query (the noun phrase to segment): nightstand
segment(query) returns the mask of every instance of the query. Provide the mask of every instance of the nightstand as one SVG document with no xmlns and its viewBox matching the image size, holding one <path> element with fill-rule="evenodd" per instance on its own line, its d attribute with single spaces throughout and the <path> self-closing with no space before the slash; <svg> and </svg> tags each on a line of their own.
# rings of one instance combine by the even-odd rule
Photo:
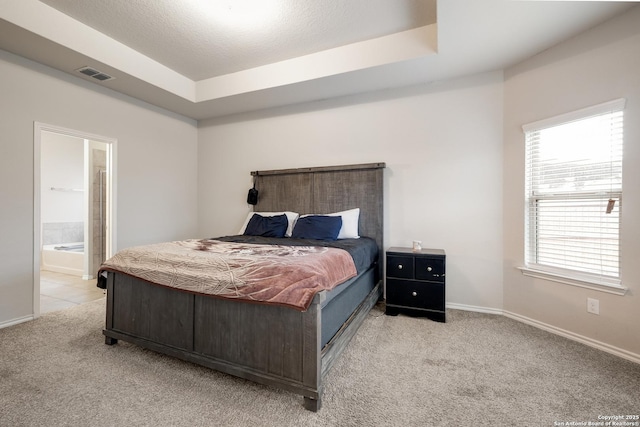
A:
<svg viewBox="0 0 640 427">
<path fill-rule="evenodd" d="M 414 252 L 411 248 L 391 247 L 386 251 L 386 315 L 396 315 L 401 312 L 407 314 L 417 316 L 423 316 L 436 321 L 445 322 L 445 251 L 438 249 L 424 249 Z"/>
</svg>

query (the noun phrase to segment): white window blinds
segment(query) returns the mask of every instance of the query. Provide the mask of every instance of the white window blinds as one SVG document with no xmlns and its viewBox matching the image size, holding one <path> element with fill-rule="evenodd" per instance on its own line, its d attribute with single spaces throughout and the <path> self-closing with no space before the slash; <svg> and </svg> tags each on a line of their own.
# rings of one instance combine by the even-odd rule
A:
<svg viewBox="0 0 640 427">
<path fill-rule="evenodd" d="M 524 126 L 526 146 L 526 220 L 525 253 L 527 266 L 561 273 L 565 271 L 569 276 L 574 272 L 612 279 L 619 279 L 619 230 L 622 199 L 623 118 L 624 100 L 617 100 L 572 113 Z"/>
</svg>

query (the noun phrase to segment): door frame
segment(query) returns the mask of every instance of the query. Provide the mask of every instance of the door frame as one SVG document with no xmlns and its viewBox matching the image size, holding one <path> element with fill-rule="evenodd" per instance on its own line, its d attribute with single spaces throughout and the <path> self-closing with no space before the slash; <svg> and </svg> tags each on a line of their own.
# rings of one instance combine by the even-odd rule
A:
<svg viewBox="0 0 640 427">
<path fill-rule="evenodd" d="M 116 238 L 116 219 L 117 181 L 116 177 L 117 139 L 86 132 L 38 122 L 34 122 L 34 154 L 33 203 L 34 208 L 33 217 L 33 314 L 35 319 L 40 316 L 40 276 L 41 256 L 40 252 L 41 240 L 41 143 L 43 132 L 49 132 L 73 137 L 85 140 L 97 141 L 106 144 L 107 170 L 107 181 L 106 248 L 106 258 L 111 257 L 115 252 L 117 247 Z"/>
</svg>

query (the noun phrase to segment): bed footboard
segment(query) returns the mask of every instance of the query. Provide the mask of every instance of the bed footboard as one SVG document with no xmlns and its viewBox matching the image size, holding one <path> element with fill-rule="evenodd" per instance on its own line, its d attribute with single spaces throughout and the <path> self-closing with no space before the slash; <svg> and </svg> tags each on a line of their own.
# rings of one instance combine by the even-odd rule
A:
<svg viewBox="0 0 640 427">
<path fill-rule="evenodd" d="M 342 351 L 379 297 L 380 283 L 375 288 L 323 351 L 321 347 L 321 304 L 324 293 L 318 294 L 307 311 L 302 312 L 279 306 L 255 304 L 196 295 L 148 283 L 123 274 L 109 273 L 107 281 L 107 305 L 105 343 L 111 345 L 123 340 L 151 350 L 205 366 L 222 372 L 263 384 L 278 387 L 304 396 L 304 407 L 317 412 L 321 404 L 322 378 L 338 355 Z"/>
</svg>

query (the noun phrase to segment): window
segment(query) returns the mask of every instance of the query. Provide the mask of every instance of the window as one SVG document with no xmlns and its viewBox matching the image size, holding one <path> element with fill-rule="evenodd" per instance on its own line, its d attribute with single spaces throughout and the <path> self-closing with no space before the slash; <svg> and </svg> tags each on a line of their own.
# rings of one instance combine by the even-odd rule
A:
<svg viewBox="0 0 640 427">
<path fill-rule="evenodd" d="M 527 268 L 547 273 L 553 276 L 601 285 L 621 288 L 619 266 L 619 231 L 622 196 L 623 116 L 624 100 L 617 100 L 524 126 L 526 146 L 526 168 L 525 259 Z"/>
</svg>

